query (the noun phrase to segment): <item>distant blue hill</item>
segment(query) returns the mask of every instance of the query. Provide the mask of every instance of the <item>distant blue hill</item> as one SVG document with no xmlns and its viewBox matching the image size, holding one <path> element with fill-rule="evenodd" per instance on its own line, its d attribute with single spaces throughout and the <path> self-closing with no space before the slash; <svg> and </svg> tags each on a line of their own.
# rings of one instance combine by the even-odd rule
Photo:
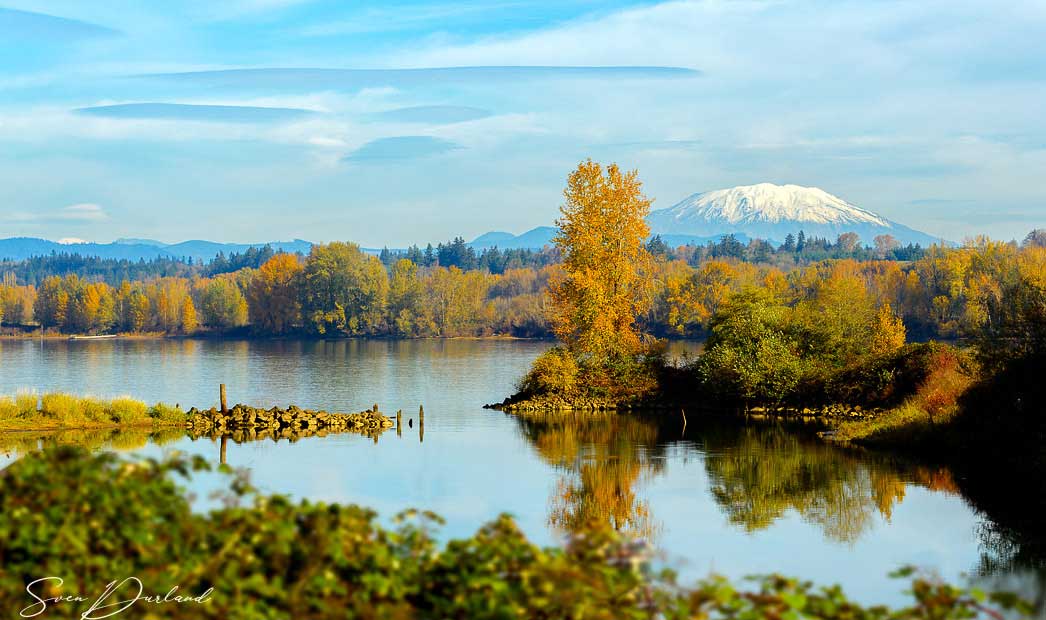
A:
<svg viewBox="0 0 1046 620">
<path fill-rule="evenodd" d="M 508 249 L 540 249 L 547 245 L 551 245 L 558 228 L 547 226 L 539 226 L 519 235 L 515 235 L 505 232 L 491 232 L 483 234 L 468 244 L 475 249 L 480 250 L 487 248 L 496 247 L 503 250 Z"/>
<path fill-rule="evenodd" d="M 475 249 L 479 250 L 496 247 L 502 250 L 511 249 L 539 249 L 550 244 L 557 231 L 556 227 L 542 226 L 530 230 L 517 236 L 510 233 L 497 231 L 481 235 L 468 244 Z M 661 234 L 662 240 L 671 247 L 676 247 L 686 245 L 704 245 L 710 242 L 718 242 L 724 235 L 703 236 L 678 234 Z M 744 234 L 734 234 L 738 241 L 747 244 L 751 238 Z"/>
<path fill-rule="evenodd" d="M 157 258 L 192 259 L 196 261 L 208 262 L 220 254 L 242 253 L 251 248 L 259 248 L 269 245 L 276 251 L 309 253 L 312 243 L 301 240 L 247 244 L 220 243 L 208 241 L 194 240 L 169 245 L 150 240 L 138 239 L 121 239 L 108 244 L 90 243 L 65 244 L 38 238 L 16 238 L 0 239 L 0 260 L 24 260 L 29 258 L 61 253 L 120 260 L 151 260 Z"/>
</svg>

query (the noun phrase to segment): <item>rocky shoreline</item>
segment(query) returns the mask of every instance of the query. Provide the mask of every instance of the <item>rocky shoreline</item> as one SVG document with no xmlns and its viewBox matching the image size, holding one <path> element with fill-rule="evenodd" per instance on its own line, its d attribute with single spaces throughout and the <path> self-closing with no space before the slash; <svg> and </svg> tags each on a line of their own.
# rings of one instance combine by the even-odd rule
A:
<svg viewBox="0 0 1046 620">
<path fill-rule="evenodd" d="M 639 412 L 670 412 L 712 410 L 730 411 L 746 415 L 787 418 L 831 419 L 867 419 L 877 417 L 885 412 L 879 409 L 870 409 L 842 404 L 833 404 L 815 407 L 774 407 L 756 406 L 745 409 L 724 408 L 695 403 L 671 403 L 656 401 L 642 401 L 619 403 L 598 399 L 568 399 L 558 396 L 544 396 L 532 399 L 516 400 L 510 397 L 501 403 L 486 404 L 484 408 L 515 414 L 550 413 Z"/>
<path fill-rule="evenodd" d="M 194 407 L 187 412 L 186 428 L 193 435 L 223 434 L 237 432 L 253 435 L 269 434 L 273 436 L 303 434 L 349 432 L 376 434 L 395 426 L 395 422 L 374 408 L 363 412 L 347 414 L 302 409 L 292 405 L 285 409 L 278 408 L 264 409 L 238 404 L 224 413 L 220 409 L 199 410 Z"/>
</svg>

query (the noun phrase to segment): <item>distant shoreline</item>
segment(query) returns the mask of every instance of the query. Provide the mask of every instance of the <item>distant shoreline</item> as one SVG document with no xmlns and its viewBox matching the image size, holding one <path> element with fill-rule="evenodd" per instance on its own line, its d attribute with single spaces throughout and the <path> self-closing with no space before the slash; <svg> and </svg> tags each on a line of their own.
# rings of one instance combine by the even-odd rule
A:
<svg viewBox="0 0 1046 620">
<path fill-rule="evenodd" d="M 139 333 L 93 335 L 81 334 L 42 334 L 35 332 L 23 334 L 0 334 L 0 341 L 24 341 L 35 340 L 85 342 L 99 341 L 194 340 L 272 341 L 287 340 L 316 341 L 365 340 L 415 341 L 432 340 L 514 341 L 554 342 L 555 338 L 533 337 L 523 337 L 508 335 L 474 336 L 447 336 L 403 337 L 380 335 L 350 336 L 320 336 L 301 334 L 275 336 L 271 335 L 224 334 L 197 334 L 187 335 L 156 333 Z"/>
</svg>

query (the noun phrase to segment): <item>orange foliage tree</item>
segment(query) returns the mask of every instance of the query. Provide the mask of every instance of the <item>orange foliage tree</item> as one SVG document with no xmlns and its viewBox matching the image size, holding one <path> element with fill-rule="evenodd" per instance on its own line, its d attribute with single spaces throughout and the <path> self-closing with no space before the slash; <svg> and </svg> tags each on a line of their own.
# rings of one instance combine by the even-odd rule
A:
<svg viewBox="0 0 1046 620">
<path fill-rule="evenodd" d="M 561 207 L 562 218 L 556 221 L 560 230 L 553 241 L 563 255 L 564 275 L 549 287 L 550 317 L 554 332 L 574 354 L 595 360 L 619 359 L 640 353 L 642 346 L 641 336 L 635 326 L 636 319 L 649 302 L 643 275 L 652 260 L 643 242 L 650 232 L 644 219 L 652 202 L 643 195 L 636 171 L 623 172 L 613 163 L 605 169 L 599 164 L 589 160 L 581 163 L 570 175 L 564 194 L 566 203 Z"/>
<path fill-rule="evenodd" d="M 298 258 L 292 254 L 282 253 L 274 256 L 261 266 L 253 277 L 247 290 L 247 298 L 251 323 L 256 327 L 270 333 L 282 334 L 300 320 L 300 278 L 304 268 Z"/>
</svg>

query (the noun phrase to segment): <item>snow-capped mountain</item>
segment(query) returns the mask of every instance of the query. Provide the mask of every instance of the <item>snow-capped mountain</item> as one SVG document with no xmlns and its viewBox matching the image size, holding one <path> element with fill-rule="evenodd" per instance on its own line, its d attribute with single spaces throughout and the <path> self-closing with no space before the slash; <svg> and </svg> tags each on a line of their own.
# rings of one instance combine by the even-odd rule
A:
<svg viewBox="0 0 1046 620">
<path fill-rule="evenodd" d="M 927 246 L 940 240 L 930 235 L 914 230 L 854 205 L 819 188 L 762 183 L 695 194 L 669 208 L 652 211 L 647 218 L 652 234 L 671 235 L 689 235 L 703 237 L 733 233 L 780 242 L 788 235 L 803 231 L 807 237 L 823 237 L 833 240 L 845 231 L 857 233 L 864 244 L 871 245 L 876 235 L 889 234 L 902 243 L 916 243 Z"/>
</svg>

